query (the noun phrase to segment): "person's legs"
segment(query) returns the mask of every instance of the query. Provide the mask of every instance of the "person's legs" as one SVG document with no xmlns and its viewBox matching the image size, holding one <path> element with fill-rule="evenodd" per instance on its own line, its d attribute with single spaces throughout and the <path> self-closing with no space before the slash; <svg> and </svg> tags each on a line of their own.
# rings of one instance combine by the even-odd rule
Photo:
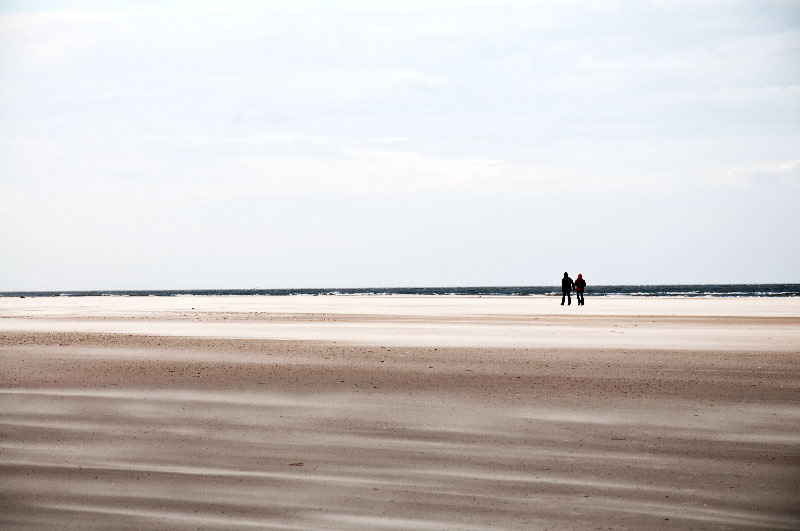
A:
<svg viewBox="0 0 800 531">
<path fill-rule="evenodd" d="M 583 305 L 584 303 L 583 295 L 584 295 L 582 291 L 577 291 L 576 294 L 577 301 L 579 305 Z"/>
<path fill-rule="evenodd" d="M 566 294 L 567 296 L 567 292 L 563 291 L 562 292 L 562 298 L 561 305 L 564 305 Z"/>
</svg>

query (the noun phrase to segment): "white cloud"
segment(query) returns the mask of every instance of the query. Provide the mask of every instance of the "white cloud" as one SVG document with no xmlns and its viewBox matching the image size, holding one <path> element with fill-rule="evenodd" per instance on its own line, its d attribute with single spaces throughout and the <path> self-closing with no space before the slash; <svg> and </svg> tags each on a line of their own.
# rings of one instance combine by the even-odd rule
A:
<svg viewBox="0 0 800 531">
<path fill-rule="evenodd" d="M 0 220 L 8 239 L 9 227 L 21 227 L 14 242 L 38 238 L 30 219 L 55 225 L 80 210 L 86 232 L 96 219 L 114 229 L 113 212 L 126 212 L 125 221 L 156 237 L 143 219 L 167 212 L 189 217 L 193 209 L 256 198 L 382 202 L 451 197 L 508 198 L 510 212 L 498 207 L 482 220 L 491 234 L 509 235 L 505 214 L 523 227 L 548 227 L 555 213 L 526 205 L 547 197 L 560 204 L 612 197 L 615 208 L 586 214 L 574 208 L 569 215 L 597 231 L 597 239 L 623 238 L 627 231 L 662 231 L 664 226 L 630 205 L 670 197 L 678 209 L 698 206 L 687 197 L 713 198 L 735 193 L 761 234 L 772 234 L 776 218 L 760 203 L 767 193 L 783 198 L 796 196 L 800 101 L 800 10 L 796 3 L 697 2 L 486 2 L 248 2 L 224 7 L 212 2 L 173 2 L 165 4 L 91 4 L 95 9 L 48 12 L 19 12 L 0 16 Z M 677 225 L 674 247 L 694 234 Z M 795 210 L 786 212 L 781 226 L 800 224 Z M 286 238 L 308 238 L 308 231 L 287 229 Z M 742 230 L 742 247 L 753 244 L 746 231 Z M 76 227 L 76 241 L 89 244 Z M 714 217 L 701 221 L 713 230 Z M 630 229 L 616 220 L 630 218 Z"/>
</svg>

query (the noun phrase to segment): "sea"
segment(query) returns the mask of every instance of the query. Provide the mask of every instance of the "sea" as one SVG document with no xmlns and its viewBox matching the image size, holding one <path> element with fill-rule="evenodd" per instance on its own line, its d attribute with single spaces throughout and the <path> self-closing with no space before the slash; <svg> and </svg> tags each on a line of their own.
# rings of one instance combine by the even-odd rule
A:
<svg viewBox="0 0 800 531">
<path fill-rule="evenodd" d="M 234 289 L 132 290 L 41 291 L 12 291 L 0 292 L 0 297 L 52 297 L 127 296 L 137 297 L 146 296 L 164 297 L 193 295 L 198 296 L 321 296 L 329 295 L 352 296 L 387 295 L 451 295 L 474 296 L 534 296 L 561 295 L 560 286 L 474 286 L 470 287 L 412 287 L 348 288 Z M 672 285 L 607 285 L 587 286 L 586 291 L 587 296 L 666 297 L 793 297 L 800 296 L 800 284 L 676 284 Z"/>
</svg>

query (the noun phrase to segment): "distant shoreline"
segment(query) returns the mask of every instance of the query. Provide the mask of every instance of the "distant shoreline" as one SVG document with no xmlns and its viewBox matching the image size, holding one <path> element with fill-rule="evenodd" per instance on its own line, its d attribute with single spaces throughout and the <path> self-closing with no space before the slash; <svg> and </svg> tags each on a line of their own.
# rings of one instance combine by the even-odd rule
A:
<svg viewBox="0 0 800 531">
<path fill-rule="evenodd" d="M 38 291 L 0 291 L 0 297 L 85 297 L 98 296 L 161 297 L 184 296 L 296 296 L 301 295 L 314 296 L 427 295 L 445 296 L 449 295 L 472 296 L 553 296 L 562 294 L 557 286 L 479 286 L 475 287 L 443 287 L 347 288 L 227 289 L 139 290 L 88 290 Z M 587 296 L 657 297 L 791 297 L 800 296 L 800 284 L 717 284 L 633 285 L 609 285 L 587 286 Z"/>
</svg>

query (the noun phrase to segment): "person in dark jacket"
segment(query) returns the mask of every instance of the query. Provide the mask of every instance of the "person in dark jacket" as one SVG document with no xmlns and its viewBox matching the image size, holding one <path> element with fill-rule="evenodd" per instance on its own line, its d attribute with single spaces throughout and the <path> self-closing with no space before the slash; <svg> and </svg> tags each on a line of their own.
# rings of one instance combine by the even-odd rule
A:
<svg viewBox="0 0 800 531">
<path fill-rule="evenodd" d="M 576 293 L 577 305 L 584 305 L 584 289 L 586 285 L 586 281 L 582 278 L 582 274 L 578 274 L 577 278 L 574 282 L 574 285 Z"/>
<path fill-rule="evenodd" d="M 571 291 L 574 285 L 572 280 L 566 271 L 562 280 L 562 300 L 561 305 L 565 305 L 564 304 L 565 297 L 567 300 L 569 305 L 571 305 Z"/>
</svg>

